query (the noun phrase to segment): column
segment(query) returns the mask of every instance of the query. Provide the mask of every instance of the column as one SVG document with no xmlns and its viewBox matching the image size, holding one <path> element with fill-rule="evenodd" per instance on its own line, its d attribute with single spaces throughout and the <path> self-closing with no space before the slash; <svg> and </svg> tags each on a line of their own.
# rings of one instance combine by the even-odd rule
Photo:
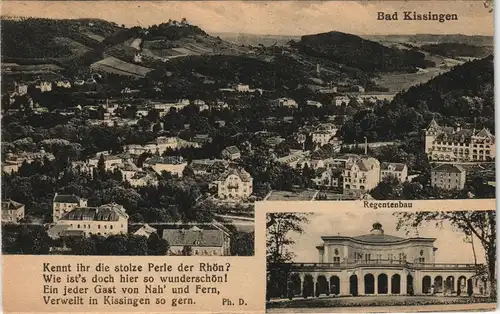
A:
<svg viewBox="0 0 500 314">
<path fill-rule="evenodd" d="M 312 296 L 313 298 L 317 295 L 315 294 L 317 289 L 316 290 L 317 278 L 315 277 L 313 277 L 312 282 Z"/>
<path fill-rule="evenodd" d="M 329 276 L 325 276 L 326 280 L 326 294 L 328 297 L 331 293 L 330 278 Z"/>
<path fill-rule="evenodd" d="M 374 274 L 373 273 L 374 281 L 374 294 L 377 295 L 378 295 L 378 275 Z"/>
<path fill-rule="evenodd" d="M 305 281 L 304 283 L 305 275 L 302 273 L 299 274 L 300 282 L 300 297 L 302 297 L 304 292 L 303 289 L 304 285 Z"/>
<path fill-rule="evenodd" d="M 392 275 L 390 272 L 387 276 L 388 280 L 387 278 L 387 294 L 390 295 L 392 290 Z"/>
<path fill-rule="evenodd" d="M 348 296 L 350 293 L 350 274 L 348 273 L 341 273 L 339 277 L 340 277 L 340 295 L 343 296 Z M 359 291 L 359 286 L 358 288 L 358 293 Z"/>
<path fill-rule="evenodd" d="M 407 287 L 407 274 L 406 272 L 402 274 L 401 277 L 400 291 L 401 295 L 406 295 L 408 294 Z"/>
<path fill-rule="evenodd" d="M 362 272 L 361 271 L 358 275 L 358 293 L 361 297 L 361 295 L 365 295 L 364 277 Z"/>
</svg>

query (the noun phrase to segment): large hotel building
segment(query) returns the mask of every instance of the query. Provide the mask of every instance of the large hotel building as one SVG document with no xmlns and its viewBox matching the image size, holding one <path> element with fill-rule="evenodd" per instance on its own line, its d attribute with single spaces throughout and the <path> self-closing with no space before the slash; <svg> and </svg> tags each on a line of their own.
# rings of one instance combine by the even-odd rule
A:
<svg viewBox="0 0 500 314">
<path fill-rule="evenodd" d="M 495 138 L 488 129 L 484 128 L 482 130 L 445 127 L 441 126 L 433 119 L 425 131 L 425 151 L 430 161 L 465 162 L 482 162 L 493 161 L 496 155 L 495 144 Z"/>
<path fill-rule="evenodd" d="M 342 236 L 322 236 L 323 243 L 317 247 L 319 255 L 318 263 L 287 263 L 270 265 L 268 270 L 277 269 L 285 270 L 290 274 L 286 289 L 281 288 L 281 292 L 288 291 L 288 297 L 297 296 L 304 297 L 326 295 L 352 296 L 373 295 L 422 295 L 467 296 L 487 293 L 487 283 L 483 278 L 476 275 L 476 268 L 474 264 L 450 264 L 436 263 L 436 254 L 438 250 L 434 245 L 436 239 L 420 237 L 403 238 L 385 234 L 380 223 L 374 223 L 372 229 L 369 234 L 352 237 Z"/>
</svg>

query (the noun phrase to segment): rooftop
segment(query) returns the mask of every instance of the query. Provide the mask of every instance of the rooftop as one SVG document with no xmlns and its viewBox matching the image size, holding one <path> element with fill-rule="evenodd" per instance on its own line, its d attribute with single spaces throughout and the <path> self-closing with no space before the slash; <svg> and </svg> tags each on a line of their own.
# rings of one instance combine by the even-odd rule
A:
<svg viewBox="0 0 500 314">
<path fill-rule="evenodd" d="M 24 206 L 23 204 L 19 203 L 9 199 L 9 200 L 2 201 L 2 210 L 15 210 L 20 208 Z"/>
<path fill-rule="evenodd" d="M 128 218 L 128 216 L 125 212 L 123 206 L 116 204 L 109 204 L 98 207 L 88 207 L 76 208 L 65 214 L 60 220 L 68 220 L 83 221 L 87 220 L 100 221 L 118 221 L 120 217 L 124 218 Z"/>
<path fill-rule="evenodd" d="M 167 240 L 170 246 L 183 246 L 188 245 L 192 246 L 209 247 L 221 247 L 224 243 L 224 232 L 221 230 L 205 230 L 194 227 L 190 229 L 165 229 L 163 232 L 163 239 Z"/>
<path fill-rule="evenodd" d="M 447 164 L 442 164 L 436 167 L 431 170 L 433 172 L 437 172 L 456 173 L 460 173 L 465 172 L 465 169 L 459 165 Z"/>
<path fill-rule="evenodd" d="M 81 199 L 79 196 L 73 195 L 60 194 L 56 193 L 53 200 L 54 203 L 79 203 Z"/>
</svg>

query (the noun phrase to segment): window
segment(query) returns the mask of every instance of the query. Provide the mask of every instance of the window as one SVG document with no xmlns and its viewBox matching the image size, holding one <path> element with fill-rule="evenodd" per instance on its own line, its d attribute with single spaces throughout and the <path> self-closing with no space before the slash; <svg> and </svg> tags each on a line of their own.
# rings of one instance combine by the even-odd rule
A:
<svg viewBox="0 0 500 314">
<path fill-rule="evenodd" d="M 98 225 L 98 229 L 100 229 L 100 227 L 102 226 Z"/>
<path fill-rule="evenodd" d="M 113 227 L 114 226 L 110 225 L 110 229 L 113 229 Z"/>
<path fill-rule="evenodd" d="M 365 254 L 365 261 L 367 262 L 371 260 L 371 254 Z"/>
<path fill-rule="evenodd" d="M 335 256 L 334 258 L 333 256 L 333 263 L 336 264 L 340 264 L 340 257 L 339 256 Z"/>
<path fill-rule="evenodd" d="M 423 257 L 419 257 L 418 260 L 419 263 L 425 263 L 425 258 Z"/>
</svg>

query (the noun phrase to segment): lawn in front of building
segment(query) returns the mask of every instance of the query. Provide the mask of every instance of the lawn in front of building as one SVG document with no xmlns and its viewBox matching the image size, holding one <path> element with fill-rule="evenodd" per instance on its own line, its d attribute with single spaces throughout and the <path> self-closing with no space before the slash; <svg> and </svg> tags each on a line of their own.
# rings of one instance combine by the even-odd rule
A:
<svg viewBox="0 0 500 314">
<path fill-rule="evenodd" d="M 432 296 L 382 296 L 377 296 L 340 297 L 326 297 L 303 299 L 305 298 L 298 298 L 293 300 L 283 299 L 269 301 L 266 305 L 267 308 L 314 308 L 337 307 L 348 307 L 399 306 L 437 305 L 442 304 L 460 304 L 483 303 L 496 303 L 496 301 L 485 298 L 454 297 Z"/>
</svg>

